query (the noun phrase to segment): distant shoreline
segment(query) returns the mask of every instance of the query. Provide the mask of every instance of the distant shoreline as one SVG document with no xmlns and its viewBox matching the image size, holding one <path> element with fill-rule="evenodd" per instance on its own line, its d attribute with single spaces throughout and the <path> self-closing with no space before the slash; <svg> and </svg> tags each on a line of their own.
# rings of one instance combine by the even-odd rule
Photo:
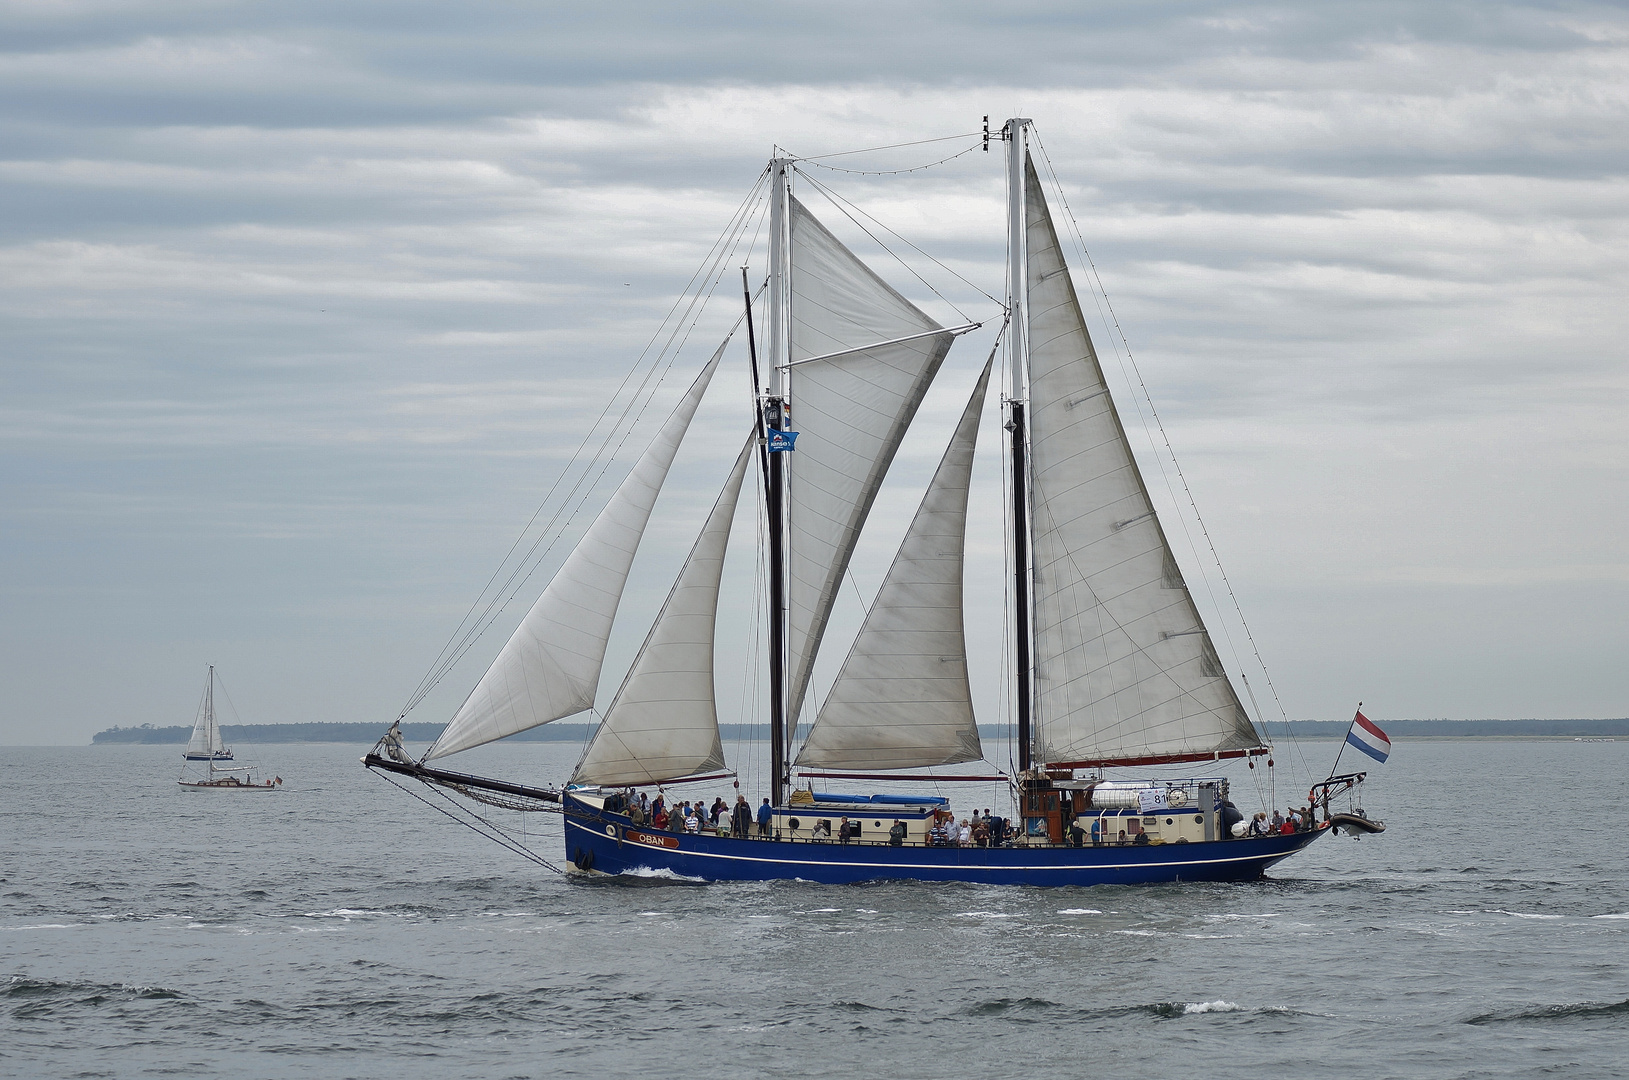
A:
<svg viewBox="0 0 1629 1080">
<path fill-rule="evenodd" d="M 1420 720 L 1389 719 L 1381 724 L 1390 737 L 1410 739 L 1481 738 L 1569 739 L 1584 738 L 1629 738 L 1629 718 L 1616 719 Z M 222 735 L 227 744 L 312 743 L 372 744 L 383 734 L 386 725 L 375 723 L 294 723 L 290 724 L 222 725 Z M 186 744 L 191 732 L 190 726 L 143 727 L 114 727 L 93 735 L 93 745 L 143 744 Z M 1264 725 L 1269 738 L 1340 738 L 1347 732 L 1347 721 L 1309 721 L 1272 722 Z M 510 737 L 517 742 L 582 742 L 593 732 L 591 724 L 547 724 Z M 437 723 L 403 723 L 402 733 L 408 744 L 429 744 L 445 726 Z M 766 740 L 766 725 L 721 724 L 725 741 Z M 985 740 L 1005 739 L 1007 728 L 984 725 L 979 731 Z"/>
</svg>

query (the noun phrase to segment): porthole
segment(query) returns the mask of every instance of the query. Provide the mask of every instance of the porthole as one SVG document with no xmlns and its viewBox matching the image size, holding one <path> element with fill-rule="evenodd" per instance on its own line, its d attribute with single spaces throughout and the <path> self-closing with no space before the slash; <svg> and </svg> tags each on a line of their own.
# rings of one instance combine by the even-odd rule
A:
<svg viewBox="0 0 1629 1080">
<path fill-rule="evenodd" d="M 1204 819 L 1202 815 L 1195 815 L 1194 820 L 1196 824 L 1202 824 Z"/>
<path fill-rule="evenodd" d="M 800 821 L 796 818 L 790 818 L 787 822 L 788 827 L 793 830 L 796 830 L 800 828 Z"/>
</svg>

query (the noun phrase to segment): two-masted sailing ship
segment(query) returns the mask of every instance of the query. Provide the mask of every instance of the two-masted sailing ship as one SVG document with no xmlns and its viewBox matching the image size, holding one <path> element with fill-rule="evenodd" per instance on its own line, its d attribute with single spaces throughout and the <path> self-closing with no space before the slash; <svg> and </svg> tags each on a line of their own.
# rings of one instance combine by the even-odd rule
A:
<svg viewBox="0 0 1629 1080">
<path fill-rule="evenodd" d="M 980 324 L 942 326 L 899 293 L 831 233 L 792 192 L 799 161 L 779 156 L 768 165 L 767 355 L 761 366 L 751 293 L 744 302 L 756 410 L 738 456 L 655 621 L 563 789 L 451 771 L 440 759 L 594 708 L 609 637 L 634 556 L 671 463 L 725 350 L 715 353 L 438 738 L 418 759 L 403 749 L 396 724 L 364 762 L 370 767 L 499 806 L 559 809 L 567 859 L 579 870 L 602 874 L 656 871 L 709 880 L 800 878 L 823 882 L 905 879 L 1057 885 L 1253 879 L 1327 830 L 1312 811 L 1271 835 L 1244 825 L 1222 774 L 1193 764 L 1267 755 L 1271 749 L 1242 706 L 1187 587 L 1110 396 L 1030 150 L 1030 120 L 1012 119 L 994 136 L 1005 144 L 1008 194 L 1003 412 L 1010 683 L 1015 735 L 1011 811 L 984 824 L 982 845 L 943 842 L 947 799 L 915 794 L 840 795 L 795 785 L 795 767 L 826 777 L 920 779 L 910 772 L 984 758 L 970 690 L 963 610 L 963 558 L 974 450 L 996 353 L 986 362 L 889 570 L 824 701 L 809 710 L 811 677 L 845 573 L 896 452 L 956 338 Z M 747 470 L 760 473 L 766 561 L 769 783 L 726 830 L 652 818 L 637 790 L 729 775 L 714 700 L 715 635 L 722 563 Z M 1185 764 L 1188 775 L 1111 780 L 1108 769 Z M 814 718 L 800 747 L 792 740 L 806 711 Z"/>
</svg>

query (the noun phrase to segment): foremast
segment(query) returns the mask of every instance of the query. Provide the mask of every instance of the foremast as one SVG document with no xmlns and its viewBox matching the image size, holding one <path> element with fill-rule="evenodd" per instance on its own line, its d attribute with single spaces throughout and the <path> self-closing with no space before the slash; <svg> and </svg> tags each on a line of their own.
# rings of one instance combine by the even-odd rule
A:
<svg viewBox="0 0 1629 1080">
<path fill-rule="evenodd" d="M 771 786 L 773 805 L 783 805 L 788 795 L 789 690 L 787 677 L 788 637 L 785 453 L 772 452 L 769 433 L 790 430 L 788 391 L 790 263 L 788 238 L 791 159 L 776 156 L 770 163 L 769 314 L 769 385 L 756 387 L 762 428 L 760 451 L 764 470 L 768 542 L 768 599 L 770 706 Z"/>
</svg>

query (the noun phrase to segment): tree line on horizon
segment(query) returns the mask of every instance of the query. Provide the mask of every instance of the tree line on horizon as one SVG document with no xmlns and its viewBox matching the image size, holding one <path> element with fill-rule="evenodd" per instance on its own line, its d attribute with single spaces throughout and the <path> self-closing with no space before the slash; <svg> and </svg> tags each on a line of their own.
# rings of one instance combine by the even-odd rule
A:
<svg viewBox="0 0 1629 1080">
<path fill-rule="evenodd" d="M 1629 718 L 1610 719 L 1465 719 L 1390 719 L 1382 725 L 1391 737 L 1554 737 L 1595 738 L 1629 736 Z M 305 742 L 374 743 L 383 733 L 384 727 L 376 723 L 313 722 L 251 725 L 222 725 L 223 740 L 251 743 Z M 94 734 L 92 744 L 160 744 L 187 743 L 192 726 L 139 727 L 114 727 Z M 1349 721 L 1298 720 L 1265 723 L 1267 737 L 1340 738 L 1346 731 Z M 510 737 L 516 741 L 581 742 L 592 732 L 592 724 L 557 724 L 543 725 Z M 402 735 L 409 743 L 429 743 L 441 733 L 443 723 L 403 723 Z M 750 740 L 766 737 L 766 725 L 720 724 L 725 740 Z M 984 725 L 979 728 L 984 738 L 1001 739 L 1008 735 L 1005 727 Z"/>
</svg>

